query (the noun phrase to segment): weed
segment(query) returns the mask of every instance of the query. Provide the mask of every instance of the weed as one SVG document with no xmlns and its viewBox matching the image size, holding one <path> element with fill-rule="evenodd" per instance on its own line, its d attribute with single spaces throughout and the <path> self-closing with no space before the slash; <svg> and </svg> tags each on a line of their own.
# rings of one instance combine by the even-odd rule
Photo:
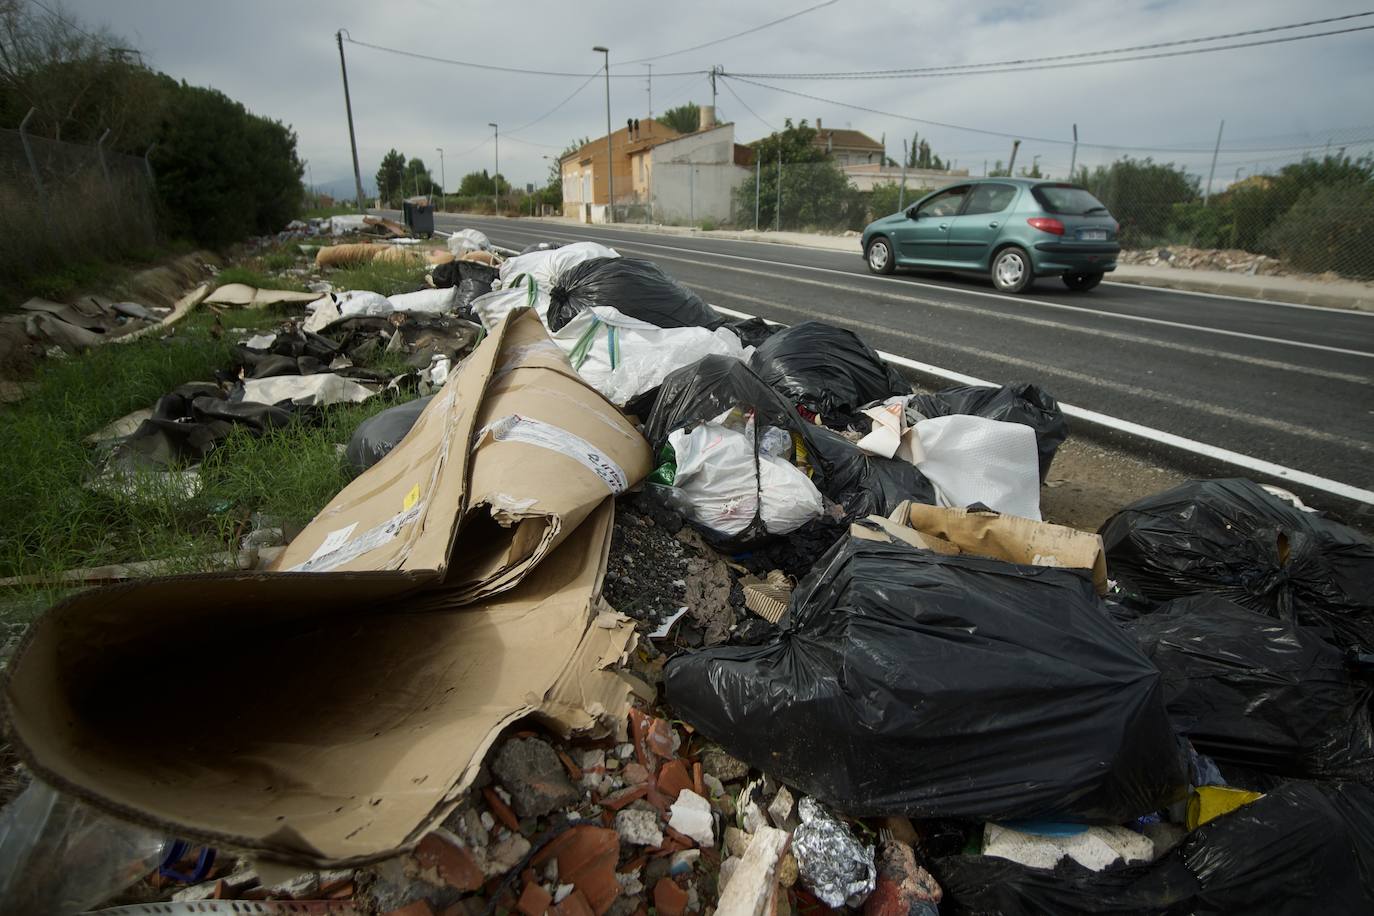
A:
<svg viewBox="0 0 1374 916">
<path fill-rule="evenodd" d="M 235 266 L 221 270 L 216 278 L 216 285 L 221 286 L 233 283 L 240 283 L 259 288 L 304 291 L 305 287 L 301 281 L 293 277 L 270 276 L 247 267 Z"/>
<path fill-rule="evenodd" d="M 260 259 L 265 270 L 276 272 L 280 272 L 295 266 L 298 258 L 291 252 L 286 250 L 278 250 L 265 255 Z"/>
<path fill-rule="evenodd" d="M 338 270 L 331 279 L 337 288 L 352 290 L 369 290 L 388 296 L 416 290 L 423 285 L 423 269 L 417 264 L 385 261 L 375 261 L 362 265 Z"/>
<path fill-rule="evenodd" d="M 708 218 L 701 220 L 700 227 L 702 231 L 714 231 L 717 227 L 716 223 L 713 219 Z"/>
</svg>

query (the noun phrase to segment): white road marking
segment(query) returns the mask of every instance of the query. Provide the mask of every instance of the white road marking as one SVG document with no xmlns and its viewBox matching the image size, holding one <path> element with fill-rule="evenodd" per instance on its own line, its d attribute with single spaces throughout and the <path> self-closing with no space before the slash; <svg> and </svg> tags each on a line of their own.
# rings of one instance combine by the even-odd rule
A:
<svg viewBox="0 0 1374 916">
<path fill-rule="evenodd" d="M 1141 316 L 1106 312 L 1101 310 L 973 289 L 959 289 L 907 279 L 857 273 L 836 269 L 658 244 L 603 235 L 602 241 L 618 244 L 685 253 L 703 257 L 743 261 L 755 264 L 766 264 L 791 270 L 802 270 L 844 276 L 852 282 L 856 280 L 897 283 L 908 289 L 915 286 L 961 295 L 974 296 L 1010 302 L 1023 307 L 1030 306 L 1090 315 L 1099 318 L 1123 320 L 1246 339 L 1286 346 L 1291 346 L 1374 359 L 1374 352 L 1357 350 L 1292 340 Z M 962 309 L 992 316 L 1014 318 L 1029 317 L 948 303 L 939 303 L 944 306 Z M 511 231 L 554 240 L 583 240 L 571 235 L 516 229 Z M 1054 326 L 1072 330 L 1082 330 L 1076 326 L 1051 322 Z M 706 262 L 677 258 L 695 263 Z M 908 301 L 916 297 L 901 297 Z M 923 304 L 934 302 L 922 299 Z M 763 275 L 776 276 L 759 271 Z"/>
</svg>

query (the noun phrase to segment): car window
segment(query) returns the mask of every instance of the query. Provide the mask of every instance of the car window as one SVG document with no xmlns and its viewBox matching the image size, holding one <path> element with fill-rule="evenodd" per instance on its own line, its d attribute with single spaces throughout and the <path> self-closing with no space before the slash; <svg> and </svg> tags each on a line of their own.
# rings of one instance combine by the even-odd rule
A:
<svg viewBox="0 0 1374 916">
<path fill-rule="evenodd" d="M 917 210 L 918 214 L 923 217 L 947 217 L 956 215 L 969 189 L 965 186 L 951 189 L 940 193 L 920 204 Z"/>
<path fill-rule="evenodd" d="M 1066 215 L 1108 215 L 1108 209 L 1091 193 L 1085 189 L 1069 185 L 1040 185 L 1032 189 L 1033 194 L 1043 209 L 1048 212 Z"/>
<path fill-rule="evenodd" d="M 981 184 L 974 187 L 969 197 L 969 202 L 963 214 L 968 215 L 1000 213 L 1009 206 L 1016 193 L 1015 186 L 996 184 Z"/>
</svg>

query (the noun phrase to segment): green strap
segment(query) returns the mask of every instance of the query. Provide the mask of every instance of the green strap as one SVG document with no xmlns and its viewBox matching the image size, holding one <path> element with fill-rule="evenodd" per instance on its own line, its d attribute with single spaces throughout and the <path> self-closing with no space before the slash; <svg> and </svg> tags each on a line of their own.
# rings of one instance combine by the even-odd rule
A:
<svg viewBox="0 0 1374 916">
<path fill-rule="evenodd" d="M 608 331 L 607 348 L 610 365 L 613 370 L 618 367 L 620 360 L 620 344 L 618 330 L 615 326 L 609 326 Z"/>
<path fill-rule="evenodd" d="M 596 332 L 601 323 L 600 319 L 594 317 L 590 325 L 578 339 L 568 355 L 575 369 L 580 369 L 587 357 L 593 344 Z"/>
</svg>

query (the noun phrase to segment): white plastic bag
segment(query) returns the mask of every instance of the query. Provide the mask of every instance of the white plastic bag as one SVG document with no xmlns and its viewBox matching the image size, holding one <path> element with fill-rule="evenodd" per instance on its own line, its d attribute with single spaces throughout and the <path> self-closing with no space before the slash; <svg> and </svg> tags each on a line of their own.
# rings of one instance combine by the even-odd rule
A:
<svg viewBox="0 0 1374 916">
<path fill-rule="evenodd" d="M 1000 513 L 1041 520 L 1039 462 L 1034 429 L 1026 425 L 957 414 L 919 421 L 914 428 L 923 456 L 914 463 L 933 485 L 941 505 L 959 507 L 980 503 Z"/>
<path fill-rule="evenodd" d="M 471 251 L 486 251 L 491 250 L 491 244 L 486 234 L 474 229 L 463 229 L 455 232 L 449 238 L 447 243 L 450 251 L 457 257 Z"/>
<path fill-rule="evenodd" d="M 490 332 L 505 319 L 512 310 L 525 306 L 533 307 L 547 328 L 547 317 L 551 302 L 547 286 L 526 275 L 520 279 L 517 285 L 484 294 L 472 300 L 471 307 L 484 327 Z"/>
<path fill-rule="evenodd" d="M 712 331 L 698 327 L 662 328 L 625 315 L 613 307 L 597 306 L 583 311 L 550 336 L 566 353 L 584 380 L 618 406 L 623 406 L 634 397 L 659 385 L 669 373 L 711 355 L 723 355 L 745 361 L 752 355 L 752 348 L 743 347 L 735 333 L 723 328 Z"/>
<path fill-rule="evenodd" d="M 744 532 L 757 514 L 769 534 L 788 534 L 823 512 L 822 496 L 807 476 L 786 459 L 765 453 L 759 455 L 756 474 L 754 444 L 748 435 L 716 423 L 702 423 L 689 432 L 680 429 L 668 435 L 675 454 L 677 468 L 674 483 L 678 503 L 694 521 L 728 538 Z"/>
<path fill-rule="evenodd" d="M 445 288 L 423 289 L 415 292 L 399 294 L 388 297 L 393 309 L 397 311 L 430 314 L 442 314 L 451 313 L 456 310 L 457 304 L 458 288 L 454 286 Z"/>
<path fill-rule="evenodd" d="M 536 251 L 510 258 L 501 264 L 498 275 L 503 284 L 509 285 L 517 277 L 524 274 L 534 277 L 543 288 L 550 288 L 555 285 L 562 272 L 575 265 L 596 258 L 616 258 L 621 256 L 616 250 L 594 242 L 577 242 L 556 249 Z"/>
<path fill-rule="evenodd" d="M 331 294 L 338 307 L 341 318 L 364 317 L 383 317 L 395 310 L 390 300 L 378 293 L 366 290 L 349 290 Z"/>
</svg>

